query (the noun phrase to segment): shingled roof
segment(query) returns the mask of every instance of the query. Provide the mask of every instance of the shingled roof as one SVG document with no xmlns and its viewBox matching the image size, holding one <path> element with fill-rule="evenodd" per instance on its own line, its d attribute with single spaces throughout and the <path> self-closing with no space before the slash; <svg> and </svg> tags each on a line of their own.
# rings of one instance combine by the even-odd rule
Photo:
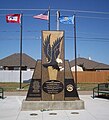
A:
<svg viewBox="0 0 109 120">
<path fill-rule="evenodd" d="M 109 70 L 109 65 L 102 63 L 101 63 L 95 61 L 84 58 L 79 57 L 78 59 L 77 57 L 77 64 L 78 66 L 82 66 L 87 70 Z M 73 60 L 71 61 L 70 62 L 71 67 L 75 66 L 75 60 Z"/>
<path fill-rule="evenodd" d="M 14 53 L 16 54 L 13 54 L 4 58 L 0 60 L 0 66 L 19 66 L 20 64 L 20 54 L 18 53 Z M 35 68 L 36 60 L 24 53 L 22 55 L 22 66 L 26 66 L 30 68 Z"/>
</svg>

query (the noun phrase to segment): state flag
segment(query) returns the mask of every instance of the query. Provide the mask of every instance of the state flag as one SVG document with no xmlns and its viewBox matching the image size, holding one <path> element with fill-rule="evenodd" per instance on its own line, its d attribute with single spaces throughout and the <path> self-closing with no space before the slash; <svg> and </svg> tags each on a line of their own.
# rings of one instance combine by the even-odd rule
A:
<svg viewBox="0 0 109 120">
<path fill-rule="evenodd" d="M 6 15 L 6 22 L 9 23 L 21 23 L 21 14 L 10 14 Z"/>
<path fill-rule="evenodd" d="M 64 24 L 74 24 L 74 16 L 61 16 L 59 19 L 60 22 Z"/>
</svg>

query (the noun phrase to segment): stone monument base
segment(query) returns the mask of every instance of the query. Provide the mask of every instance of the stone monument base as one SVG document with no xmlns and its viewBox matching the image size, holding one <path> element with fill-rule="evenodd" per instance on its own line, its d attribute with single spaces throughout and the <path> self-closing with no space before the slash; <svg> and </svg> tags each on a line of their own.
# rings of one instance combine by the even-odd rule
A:
<svg viewBox="0 0 109 120">
<path fill-rule="evenodd" d="M 68 101 L 27 101 L 23 100 L 22 105 L 22 109 L 20 110 L 24 111 L 39 110 L 77 110 L 84 109 L 84 101 L 82 100 Z"/>
</svg>

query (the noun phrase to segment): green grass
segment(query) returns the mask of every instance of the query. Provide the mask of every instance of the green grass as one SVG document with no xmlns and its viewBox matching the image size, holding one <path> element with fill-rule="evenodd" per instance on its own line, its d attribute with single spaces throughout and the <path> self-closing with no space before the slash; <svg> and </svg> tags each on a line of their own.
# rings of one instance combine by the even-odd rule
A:
<svg viewBox="0 0 109 120">
<path fill-rule="evenodd" d="M 0 87 L 4 88 L 4 91 L 9 92 L 7 91 L 13 92 L 18 91 L 18 88 L 20 88 L 20 84 L 18 83 L 7 82 L 3 83 L 5 82 L 0 82 Z M 22 83 L 22 86 L 23 90 L 27 91 L 29 86 L 28 85 L 27 87 L 28 83 Z"/>
<path fill-rule="evenodd" d="M 94 87 L 97 87 L 98 83 L 78 83 L 77 86 L 79 89 L 79 91 L 92 91 Z"/>
<path fill-rule="evenodd" d="M 18 83 L 13 83 L 11 82 L 7 83 L 9 82 L 6 83 L 0 82 L 0 87 L 4 88 L 4 90 L 8 92 L 8 91 L 13 92 L 18 91 L 18 89 L 20 86 L 20 84 Z M 96 87 L 98 83 L 79 83 L 78 82 L 77 87 L 80 88 L 79 91 L 92 91 L 94 87 Z M 22 83 L 22 86 L 23 90 L 27 91 L 29 87 L 28 84 L 29 83 Z"/>
</svg>

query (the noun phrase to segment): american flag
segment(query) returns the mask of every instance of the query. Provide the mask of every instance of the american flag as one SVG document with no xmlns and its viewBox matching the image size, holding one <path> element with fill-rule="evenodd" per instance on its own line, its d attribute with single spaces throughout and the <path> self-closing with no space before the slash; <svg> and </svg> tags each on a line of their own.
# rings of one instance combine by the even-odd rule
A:
<svg viewBox="0 0 109 120">
<path fill-rule="evenodd" d="M 48 15 L 48 11 L 47 11 L 43 14 L 41 14 L 33 16 L 33 18 L 45 20 L 49 20 Z"/>
</svg>

